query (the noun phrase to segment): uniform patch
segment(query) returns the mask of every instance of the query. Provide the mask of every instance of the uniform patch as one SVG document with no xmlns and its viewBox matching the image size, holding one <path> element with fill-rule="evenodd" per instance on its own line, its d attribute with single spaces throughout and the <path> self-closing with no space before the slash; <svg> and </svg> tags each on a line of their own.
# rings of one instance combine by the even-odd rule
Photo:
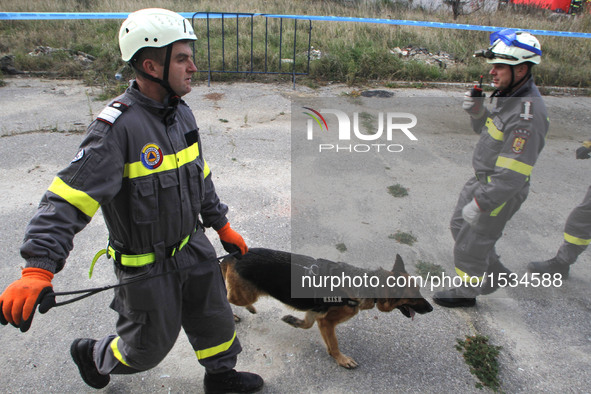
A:
<svg viewBox="0 0 591 394">
<path fill-rule="evenodd" d="M 494 116 L 492 120 L 492 121 L 494 125 L 497 129 L 498 130 L 503 130 L 504 128 L 504 124 L 500 118 L 499 116 Z"/>
<path fill-rule="evenodd" d="M 531 134 L 529 130 L 521 129 L 514 131 L 514 139 L 512 145 L 512 151 L 517 154 L 521 154 L 524 149 L 528 139 L 530 135 Z"/>
<path fill-rule="evenodd" d="M 142 163 L 147 169 L 152 170 L 158 168 L 162 164 L 163 160 L 163 155 L 161 149 L 157 145 L 153 143 L 149 143 L 143 147 L 140 155 L 140 159 Z"/>
<path fill-rule="evenodd" d="M 97 117 L 97 119 L 102 121 L 110 125 L 114 123 L 120 115 L 128 109 L 128 106 L 118 101 L 115 101 L 106 107 L 101 112 Z"/>
<path fill-rule="evenodd" d="M 85 152 L 84 149 L 81 149 L 75 156 L 72 160 L 71 163 L 74 163 L 80 160 L 84 157 Z"/>
<path fill-rule="evenodd" d="M 532 102 L 530 101 L 524 101 L 522 104 L 522 112 L 520 115 L 520 117 L 527 121 L 528 121 L 533 118 L 532 107 Z"/>
</svg>

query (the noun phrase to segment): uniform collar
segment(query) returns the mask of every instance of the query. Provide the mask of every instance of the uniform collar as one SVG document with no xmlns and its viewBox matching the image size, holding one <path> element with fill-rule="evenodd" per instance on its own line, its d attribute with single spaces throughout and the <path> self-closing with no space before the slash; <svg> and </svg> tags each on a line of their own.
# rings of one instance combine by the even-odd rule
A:
<svg viewBox="0 0 591 394">
<path fill-rule="evenodd" d="M 144 95 L 140 90 L 136 80 L 131 80 L 129 86 L 126 91 L 127 94 L 131 95 L 136 102 L 147 110 L 163 120 L 168 119 L 176 114 L 176 110 L 179 104 L 184 104 L 183 100 L 180 98 L 176 104 L 167 106 L 164 104 Z"/>
</svg>

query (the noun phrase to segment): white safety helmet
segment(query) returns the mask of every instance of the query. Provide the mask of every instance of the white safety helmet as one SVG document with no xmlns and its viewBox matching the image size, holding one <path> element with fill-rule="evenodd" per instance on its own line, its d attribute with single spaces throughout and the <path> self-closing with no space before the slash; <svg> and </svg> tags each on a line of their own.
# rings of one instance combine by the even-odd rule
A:
<svg viewBox="0 0 591 394">
<path fill-rule="evenodd" d="M 540 64 L 542 52 L 540 44 L 536 37 L 529 32 L 521 31 L 517 31 L 510 29 L 505 29 L 500 31 L 492 33 L 490 37 L 490 42 L 491 46 L 487 49 L 478 51 L 473 55 L 486 58 L 487 63 L 494 64 L 499 63 L 511 65 L 516 65 L 526 62 L 530 62 L 534 64 Z"/>
<path fill-rule="evenodd" d="M 157 8 L 147 8 L 131 13 L 126 20 L 122 23 L 119 33 L 119 44 L 123 60 L 129 62 L 140 49 L 147 47 L 161 48 L 180 40 L 198 40 L 190 22 L 179 14 L 168 10 Z"/>
</svg>

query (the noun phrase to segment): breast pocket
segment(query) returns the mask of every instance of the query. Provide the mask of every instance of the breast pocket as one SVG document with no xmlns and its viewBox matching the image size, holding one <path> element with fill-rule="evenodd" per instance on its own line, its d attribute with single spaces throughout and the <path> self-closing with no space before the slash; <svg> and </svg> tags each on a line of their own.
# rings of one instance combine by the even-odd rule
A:
<svg viewBox="0 0 591 394">
<path fill-rule="evenodd" d="M 176 213 L 180 211 L 179 191 L 178 190 L 179 180 L 176 172 L 167 172 L 159 174 L 158 177 L 160 187 L 158 191 L 160 208 L 163 213 L 170 214 Z"/>
<path fill-rule="evenodd" d="M 204 178 L 202 169 L 195 163 L 188 163 L 187 167 L 188 175 L 190 184 L 189 189 L 191 204 L 194 211 L 198 213 L 200 210 L 202 201 L 204 197 Z"/>
<path fill-rule="evenodd" d="M 132 192 L 131 204 L 132 216 L 135 223 L 140 224 L 147 224 L 156 222 L 158 219 L 158 195 L 156 185 L 152 177 L 145 179 L 140 179 L 132 181 L 131 186 L 131 194 Z"/>
</svg>

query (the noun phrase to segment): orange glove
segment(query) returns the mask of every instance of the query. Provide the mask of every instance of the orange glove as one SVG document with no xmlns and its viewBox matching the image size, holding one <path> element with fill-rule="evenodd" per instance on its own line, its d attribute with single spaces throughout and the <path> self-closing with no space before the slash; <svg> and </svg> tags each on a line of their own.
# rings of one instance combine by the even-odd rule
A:
<svg viewBox="0 0 591 394">
<path fill-rule="evenodd" d="M 4 325 L 10 323 L 15 327 L 20 328 L 21 332 L 26 332 L 30 327 L 36 309 L 38 304 L 40 313 L 45 313 L 55 305 L 55 297 L 51 281 L 54 275 L 50 272 L 41 268 L 29 267 L 23 269 L 21 279 L 17 280 L 7 287 L 0 297 L 0 323 Z"/>
<path fill-rule="evenodd" d="M 219 236 L 222 244 L 225 250 L 229 253 L 240 252 L 241 255 L 244 255 L 249 250 L 244 240 L 240 234 L 235 231 L 230 227 L 230 223 L 228 221 L 218 232 Z"/>
</svg>

